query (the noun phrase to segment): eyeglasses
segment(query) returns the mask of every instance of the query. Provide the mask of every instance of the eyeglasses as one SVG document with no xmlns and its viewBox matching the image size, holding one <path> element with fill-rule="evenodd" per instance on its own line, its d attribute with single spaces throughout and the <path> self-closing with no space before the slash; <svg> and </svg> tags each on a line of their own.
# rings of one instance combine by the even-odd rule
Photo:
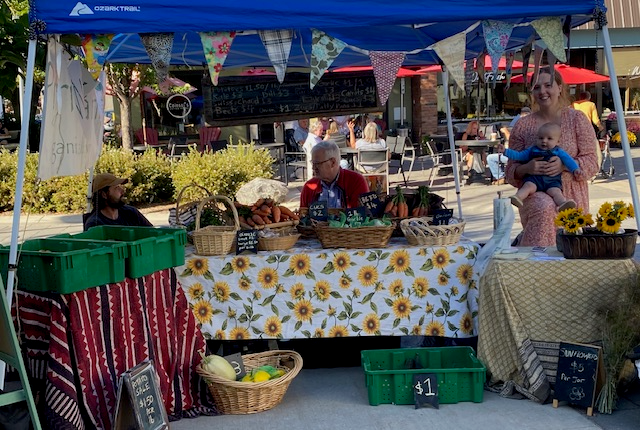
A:
<svg viewBox="0 0 640 430">
<path fill-rule="evenodd" d="M 330 158 L 323 161 L 312 161 L 312 163 L 311 163 L 313 167 L 318 167 L 323 164 L 333 159 L 331 158 Z"/>
</svg>

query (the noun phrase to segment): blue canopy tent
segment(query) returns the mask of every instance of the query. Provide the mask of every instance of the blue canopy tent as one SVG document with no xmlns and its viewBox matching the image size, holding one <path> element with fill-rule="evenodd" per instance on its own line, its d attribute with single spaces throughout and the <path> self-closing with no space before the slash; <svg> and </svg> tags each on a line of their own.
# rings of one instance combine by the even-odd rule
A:
<svg viewBox="0 0 640 430">
<path fill-rule="evenodd" d="M 109 51 L 107 62 L 149 62 L 137 33 L 175 32 L 171 64 L 202 65 L 205 61 L 197 31 L 241 31 L 234 41 L 224 67 L 254 66 L 263 67 L 271 65 L 256 30 L 269 29 L 292 29 L 297 31 L 288 65 L 308 67 L 311 53 L 311 29 L 315 28 L 343 41 L 348 45 L 332 66 L 369 65 L 368 51 L 401 51 L 407 53 L 404 65 L 441 64 L 440 60 L 430 46 L 453 35 L 466 32 L 466 58 L 475 58 L 485 46 L 480 20 L 489 19 L 516 23 L 507 49 L 517 48 L 536 35 L 529 23 L 537 18 L 553 16 L 571 19 L 570 26 L 577 26 L 605 13 L 603 0 L 429 0 L 350 0 L 323 0 L 312 5 L 288 0 L 222 0 L 212 3 L 207 0 L 140 0 L 124 5 L 120 1 L 31 0 L 30 21 L 35 34 L 116 34 Z M 12 238 L 9 262 L 11 267 L 15 264 L 27 142 L 28 121 L 24 121 L 22 125 Z M 25 100 L 30 100 L 33 83 L 35 41 L 30 41 Z M 616 111 L 623 112 L 614 68 L 609 66 Z M 612 65 L 611 46 L 606 23 L 603 30 L 607 64 Z M 625 153 L 629 153 L 625 124 L 619 115 Z M 636 184 L 630 174 L 633 203 L 638 208 Z M 449 135 L 453 136 L 449 103 L 447 103 Z M 25 103 L 22 118 L 29 118 L 31 106 Z M 13 289 L 13 276 L 9 276 L 8 293 Z M 459 178 L 456 177 L 456 192 L 459 200 Z M 633 171 L 631 160 L 627 157 L 629 172 Z"/>
</svg>

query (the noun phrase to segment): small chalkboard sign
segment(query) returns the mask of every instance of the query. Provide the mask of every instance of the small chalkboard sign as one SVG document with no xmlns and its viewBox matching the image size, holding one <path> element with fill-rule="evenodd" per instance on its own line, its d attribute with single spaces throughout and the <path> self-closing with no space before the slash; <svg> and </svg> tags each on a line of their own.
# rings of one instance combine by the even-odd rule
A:
<svg viewBox="0 0 640 430">
<path fill-rule="evenodd" d="M 241 354 L 242 353 L 235 353 L 230 355 L 222 357 L 226 360 L 231 364 L 235 371 L 236 375 L 236 380 L 240 380 L 241 378 L 245 376 L 246 372 Z"/>
<path fill-rule="evenodd" d="M 573 343 L 565 343 L 560 343 L 553 406 L 557 407 L 559 401 L 565 401 L 569 403 L 587 408 L 587 414 L 591 417 L 595 399 L 597 394 L 598 380 L 599 373 L 602 372 L 601 348 L 597 346 Z"/>
<path fill-rule="evenodd" d="M 240 254 L 246 252 L 250 252 L 254 253 L 254 254 L 258 252 L 258 231 L 251 229 L 249 230 L 240 230 L 236 232 L 236 254 Z"/>
<path fill-rule="evenodd" d="M 364 193 L 359 196 L 359 200 L 362 205 L 369 210 L 374 218 L 377 218 L 383 215 L 384 207 L 383 203 L 376 192 L 375 191 Z"/>
<path fill-rule="evenodd" d="M 365 220 L 366 214 L 366 209 L 363 205 L 359 207 L 351 208 L 346 208 L 347 223 L 352 226 L 354 222 L 361 222 Z"/>
<path fill-rule="evenodd" d="M 169 421 L 158 385 L 159 385 L 157 374 L 151 361 L 144 362 L 127 371 L 121 376 L 118 391 L 114 423 L 114 430 L 160 430 L 169 429 Z"/>
<path fill-rule="evenodd" d="M 453 209 L 438 209 L 434 211 L 433 216 L 433 225 L 447 225 L 449 224 L 449 220 L 452 218 L 453 214 Z"/>
<path fill-rule="evenodd" d="M 418 374 L 413 374 L 413 386 L 415 405 L 416 409 L 426 405 L 439 409 L 438 386 L 437 374 L 433 373 L 422 373 Z"/>
<path fill-rule="evenodd" d="M 328 221 L 328 201 L 324 200 L 320 200 L 312 203 L 309 206 L 309 217 L 317 221 Z"/>
</svg>

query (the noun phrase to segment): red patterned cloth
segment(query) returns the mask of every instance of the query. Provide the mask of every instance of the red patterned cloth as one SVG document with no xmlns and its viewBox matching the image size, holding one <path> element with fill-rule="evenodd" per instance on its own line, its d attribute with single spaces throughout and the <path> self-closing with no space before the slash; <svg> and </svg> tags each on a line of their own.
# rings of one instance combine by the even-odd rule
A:
<svg viewBox="0 0 640 430">
<path fill-rule="evenodd" d="M 44 395 L 44 420 L 47 427 L 57 429 L 111 429 L 116 405 L 118 386 L 122 373 L 147 359 L 151 359 L 158 374 L 165 407 L 171 420 L 203 414 L 211 415 L 215 412 L 207 403 L 207 390 L 194 369 L 200 361 L 199 351 L 205 351 L 205 342 L 173 269 L 166 269 L 143 277 L 93 288 L 71 294 L 36 293 L 19 291 L 17 303 L 22 344 L 28 356 L 28 366 L 34 381 L 33 388 L 41 402 Z"/>
</svg>

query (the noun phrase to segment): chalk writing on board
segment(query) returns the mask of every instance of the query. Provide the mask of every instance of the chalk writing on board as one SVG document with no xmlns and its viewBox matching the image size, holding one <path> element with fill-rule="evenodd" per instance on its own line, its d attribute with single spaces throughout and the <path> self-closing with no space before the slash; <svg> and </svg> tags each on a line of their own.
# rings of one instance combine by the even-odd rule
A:
<svg viewBox="0 0 640 430">
<path fill-rule="evenodd" d="M 236 236 L 236 254 L 240 254 L 244 252 L 258 253 L 257 245 L 258 247 L 258 241 L 257 230 L 250 229 L 252 230 L 241 230 L 237 231 Z"/>
<path fill-rule="evenodd" d="M 596 388 L 601 355 L 600 347 L 592 345 L 569 343 L 562 342 L 559 348 L 558 364 L 556 376 L 556 383 L 554 389 L 554 401 L 565 401 L 580 406 L 587 407 L 589 412 L 593 405 L 597 392 Z"/>
</svg>

